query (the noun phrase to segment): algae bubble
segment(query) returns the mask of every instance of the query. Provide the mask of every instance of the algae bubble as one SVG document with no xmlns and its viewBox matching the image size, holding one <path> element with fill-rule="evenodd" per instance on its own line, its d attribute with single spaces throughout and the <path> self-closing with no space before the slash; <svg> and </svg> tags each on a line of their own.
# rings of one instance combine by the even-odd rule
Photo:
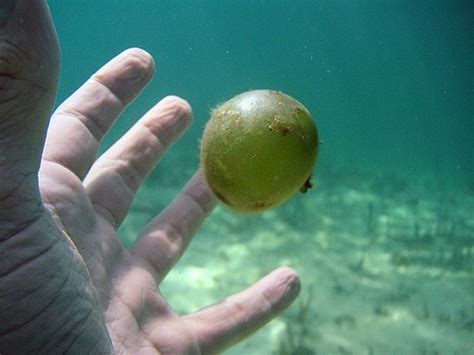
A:
<svg viewBox="0 0 474 355">
<path fill-rule="evenodd" d="M 299 190 L 305 192 L 311 185 L 310 178 L 317 158 L 319 147 L 318 131 L 309 111 L 295 99 L 281 92 L 270 90 L 254 90 L 237 95 L 214 109 L 204 131 L 201 142 L 201 164 L 208 184 L 219 199 L 234 210 L 244 212 L 256 212 L 275 207 L 287 200 Z"/>
</svg>

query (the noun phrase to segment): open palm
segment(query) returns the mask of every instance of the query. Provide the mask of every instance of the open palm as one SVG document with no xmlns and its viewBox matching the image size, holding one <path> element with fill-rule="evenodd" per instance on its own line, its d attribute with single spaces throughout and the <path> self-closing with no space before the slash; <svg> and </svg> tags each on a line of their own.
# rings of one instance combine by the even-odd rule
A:
<svg viewBox="0 0 474 355">
<path fill-rule="evenodd" d="M 215 352 L 244 337 L 269 320 L 276 311 L 288 303 L 279 304 L 281 297 L 288 290 L 275 288 L 274 282 L 286 273 L 287 277 L 294 278 L 292 271 L 282 269 L 247 291 L 228 299 L 224 302 L 193 315 L 178 317 L 155 289 L 183 252 L 196 229 L 214 206 L 215 200 L 199 172 L 193 177 L 173 203 L 144 230 L 132 251 L 125 250 L 117 238 L 116 230 L 123 220 L 137 189 L 158 160 L 189 124 L 191 119 L 191 109 L 186 102 L 176 97 L 166 97 L 153 108 L 120 140 L 96 161 L 95 157 L 101 138 L 124 107 L 139 91 L 151 76 L 153 65 L 151 57 L 141 50 L 131 49 L 114 59 L 97 73 L 79 90 L 57 110 L 51 122 L 44 154 L 40 178 L 43 198 L 77 248 L 85 261 L 105 312 L 105 319 L 116 349 L 134 353 L 144 349 L 159 349 L 162 353 Z"/>
<path fill-rule="evenodd" d="M 0 352 L 8 354 L 15 351 L 104 353 L 110 351 L 118 353 L 208 354 L 218 352 L 246 337 L 277 315 L 293 301 L 299 290 L 299 281 L 295 272 L 288 268 L 277 269 L 250 288 L 219 303 L 193 314 L 180 316 L 171 309 L 158 290 L 158 286 L 186 248 L 196 230 L 215 205 L 215 198 L 198 171 L 169 207 L 144 228 L 132 250 L 123 248 L 116 232 L 126 215 L 135 193 L 160 158 L 191 122 L 191 107 L 183 100 L 174 96 L 163 99 L 137 122 L 134 127 L 97 160 L 96 156 L 102 139 L 121 112 L 140 92 L 152 76 L 155 64 L 149 54 L 139 49 L 127 50 L 108 63 L 57 109 L 49 124 L 45 146 L 41 155 L 42 125 L 55 93 L 55 72 L 54 45 L 43 45 L 54 40 L 44 1 L 20 2 L 16 17 L 8 21 L 31 20 L 35 31 L 26 31 L 32 42 L 12 36 L 3 47 L 0 39 L 0 63 L 7 63 L 12 54 L 22 56 L 21 66 L 5 65 L 0 67 L 0 123 L 3 129 L 0 136 L 0 213 L 0 310 L 3 318 L 0 327 Z M 38 178 L 34 169 L 40 164 L 38 193 Z M 35 42 L 35 36 L 41 36 L 42 42 Z"/>
</svg>

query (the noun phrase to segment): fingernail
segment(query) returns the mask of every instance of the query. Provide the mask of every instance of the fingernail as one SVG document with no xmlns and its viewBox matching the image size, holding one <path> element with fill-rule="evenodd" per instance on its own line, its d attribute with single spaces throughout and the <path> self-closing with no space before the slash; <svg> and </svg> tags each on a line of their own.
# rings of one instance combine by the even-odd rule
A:
<svg viewBox="0 0 474 355">
<path fill-rule="evenodd" d="M 0 0 L 0 19 L 7 19 L 12 14 L 14 9 L 15 9 L 17 2 L 17 0 Z"/>
</svg>

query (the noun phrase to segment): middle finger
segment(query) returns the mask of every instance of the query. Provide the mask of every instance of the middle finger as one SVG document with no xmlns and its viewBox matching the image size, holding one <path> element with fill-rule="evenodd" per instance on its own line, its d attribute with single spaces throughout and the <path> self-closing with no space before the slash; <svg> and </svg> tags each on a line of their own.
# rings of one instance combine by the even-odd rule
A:
<svg viewBox="0 0 474 355">
<path fill-rule="evenodd" d="M 121 224 L 133 199 L 135 193 L 148 174 L 157 163 L 166 151 L 188 127 L 192 118 L 191 108 L 187 102 L 175 96 L 170 96 L 163 99 L 149 111 L 118 141 L 93 164 L 84 182 L 90 200 L 96 211 L 116 228 Z"/>
</svg>

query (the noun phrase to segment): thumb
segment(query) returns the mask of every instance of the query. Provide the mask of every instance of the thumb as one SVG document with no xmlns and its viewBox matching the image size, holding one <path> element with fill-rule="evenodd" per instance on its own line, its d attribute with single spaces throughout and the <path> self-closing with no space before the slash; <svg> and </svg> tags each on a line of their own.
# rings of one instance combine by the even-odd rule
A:
<svg viewBox="0 0 474 355">
<path fill-rule="evenodd" d="M 56 92 L 59 64 L 59 53 L 56 35 L 45 0 L 0 0 L 0 237 L 2 232 L 1 225 L 11 225 L 15 227 L 27 220 L 32 219 L 31 214 L 38 210 L 40 199 L 37 175 L 45 133 L 45 127 L 53 105 Z"/>
<path fill-rule="evenodd" d="M 9 17 L 13 11 L 16 5 L 17 1 L 18 0 L 0 0 L 0 19 L 5 19 Z"/>
</svg>

